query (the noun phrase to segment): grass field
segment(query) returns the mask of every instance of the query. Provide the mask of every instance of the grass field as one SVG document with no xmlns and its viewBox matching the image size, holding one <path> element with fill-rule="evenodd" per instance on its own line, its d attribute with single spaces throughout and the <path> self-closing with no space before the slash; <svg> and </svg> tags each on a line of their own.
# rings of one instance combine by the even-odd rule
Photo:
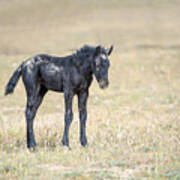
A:
<svg viewBox="0 0 180 180">
<path fill-rule="evenodd" d="M 0 135 L 0 179 L 20 179 L 24 180 L 45 179 L 99 180 L 119 179 L 126 180 L 180 180 L 180 174 L 180 20 L 180 2 L 176 0 L 169 1 L 165 0 L 150 1 L 150 0 L 135 1 L 105 0 L 100 1 L 66 0 L 49 0 L 27 1 L 13 0 L 9 1 L 1 0 L 0 5 Z M 84 44 L 109 46 L 113 44 L 115 48 L 110 58 L 111 62 L 110 73 L 110 85 L 108 89 L 100 90 L 95 80 L 90 89 L 90 95 L 88 103 L 88 115 L 87 126 L 88 148 L 81 148 L 79 141 L 79 124 L 76 97 L 73 105 L 74 113 L 74 119 L 70 131 L 70 137 L 71 151 L 62 147 L 61 142 L 64 125 L 64 102 L 62 94 L 49 92 L 45 98 L 37 114 L 34 126 L 37 144 L 37 151 L 33 153 L 28 152 L 26 148 L 26 128 L 24 112 L 26 102 L 25 91 L 21 79 L 18 84 L 13 95 L 4 97 L 4 88 L 11 75 L 18 65 L 24 60 L 35 54 L 42 53 L 47 53 L 60 56 L 69 55 Z"/>
</svg>

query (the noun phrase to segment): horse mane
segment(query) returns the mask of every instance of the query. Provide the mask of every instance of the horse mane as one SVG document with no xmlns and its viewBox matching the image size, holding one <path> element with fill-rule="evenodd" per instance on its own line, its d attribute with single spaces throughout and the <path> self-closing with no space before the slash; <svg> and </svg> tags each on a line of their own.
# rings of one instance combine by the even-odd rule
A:
<svg viewBox="0 0 180 180">
<path fill-rule="evenodd" d="M 91 46 L 87 45 L 84 45 L 83 47 L 76 51 L 76 52 L 73 56 L 78 59 L 83 60 L 88 58 L 86 57 L 89 57 L 95 53 L 96 47 Z M 101 53 L 106 53 L 106 52 L 105 48 L 101 46 Z"/>
</svg>

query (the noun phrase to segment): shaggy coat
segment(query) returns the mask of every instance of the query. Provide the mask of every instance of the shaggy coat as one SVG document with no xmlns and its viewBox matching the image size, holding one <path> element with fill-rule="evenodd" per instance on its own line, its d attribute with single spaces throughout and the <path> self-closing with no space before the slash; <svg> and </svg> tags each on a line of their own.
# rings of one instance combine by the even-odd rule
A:
<svg viewBox="0 0 180 180">
<path fill-rule="evenodd" d="M 96 47 L 89 46 L 85 46 L 72 55 L 64 57 L 57 57 L 44 54 L 37 55 L 27 60 L 20 65 L 14 73 L 10 79 L 6 87 L 5 95 L 12 93 L 21 75 L 26 90 L 27 98 L 27 102 L 25 114 L 26 115 L 27 131 L 27 147 L 30 149 L 35 149 L 36 144 L 33 129 L 33 121 L 39 106 L 42 102 L 44 95 L 50 90 L 58 92 L 63 92 L 65 101 L 65 121 L 64 134 L 62 140 L 63 145 L 69 146 L 69 128 L 73 118 L 72 103 L 74 95 L 78 95 L 78 103 L 80 122 L 80 141 L 82 146 L 87 146 L 86 130 L 87 108 L 86 108 L 88 96 L 88 90 L 93 78 L 93 74 L 94 74 L 99 84 L 100 88 L 105 88 L 109 85 L 108 76 L 108 71 L 110 64 L 108 57 L 111 53 L 113 49 L 113 46 L 107 50 L 100 46 Z"/>
</svg>

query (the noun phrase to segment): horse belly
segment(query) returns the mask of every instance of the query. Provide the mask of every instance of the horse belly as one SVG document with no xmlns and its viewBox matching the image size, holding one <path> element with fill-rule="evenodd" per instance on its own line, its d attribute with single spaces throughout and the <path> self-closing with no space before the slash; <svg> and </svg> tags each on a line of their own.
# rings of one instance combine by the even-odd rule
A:
<svg viewBox="0 0 180 180">
<path fill-rule="evenodd" d="M 50 66 L 45 66 L 45 67 L 41 69 L 41 79 L 42 83 L 47 89 L 55 91 L 63 91 L 63 68 L 52 65 L 48 65 Z"/>
<path fill-rule="evenodd" d="M 58 91 L 60 92 L 63 91 L 63 85 L 61 81 L 60 80 L 52 79 L 50 80 L 52 81 L 44 81 L 43 85 L 49 90 Z"/>
</svg>

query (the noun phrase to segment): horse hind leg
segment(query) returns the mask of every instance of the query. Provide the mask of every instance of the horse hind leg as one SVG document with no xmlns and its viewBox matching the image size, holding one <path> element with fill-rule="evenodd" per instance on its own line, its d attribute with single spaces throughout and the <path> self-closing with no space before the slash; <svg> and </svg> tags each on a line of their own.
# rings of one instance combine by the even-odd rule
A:
<svg viewBox="0 0 180 180">
<path fill-rule="evenodd" d="M 47 89 L 43 87 L 41 87 L 38 92 L 36 91 L 32 94 L 27 93 L 27 104 L 25 113 L 26 117 L 27 131 L 27 146 L 29 150 L 35 150 L 36 144 L 35 138 L 34 135 L 33 124 L 36 113 L 43 99 L 43 98 L 47 91 Z"/>
</svg>

